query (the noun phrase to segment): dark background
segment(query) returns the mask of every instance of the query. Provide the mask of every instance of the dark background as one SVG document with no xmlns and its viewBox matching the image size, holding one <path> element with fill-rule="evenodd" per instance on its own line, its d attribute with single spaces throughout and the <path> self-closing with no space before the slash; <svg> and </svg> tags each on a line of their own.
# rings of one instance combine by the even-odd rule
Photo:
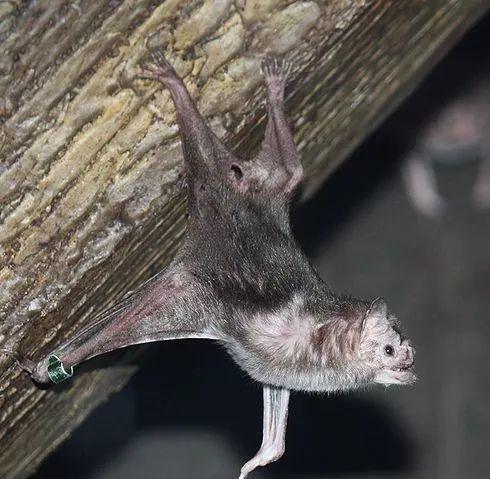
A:
<svg viewBox="0 0 490 479">
<path fill-rule="evenodd" d="M 482 76 L 489 66 L 490 22 L 488 17 L 473 29 L 408 100 L 333 176 L 315 198 L 295 210 L 293 221 L 297 236 L 321 274 L 338 289 L 367 299 L 382 295 L 398 315 L 417 350 L 418 381 L 414 387 L 375 388 L 335 397 L 293 394 L 284 459 L 251 475 L 255 478 L 319 479 L 324 478 L 490 478 L 490 429 L 488 349 L 490 326 L 490 210 L 477 210 L 471 203 L 471 189 L 477 173 L 478 157 L 457 166 L 435 165 L 440 188 L 449 206 L 441 221 L 426 220 L 411 208 L 400 179 L 400 165 L 417 130 L 433 108 L 465 88 L 475 76 Z M 261 441 L 262 398 L 260 388 L 243 375 L 222 350 L 210 342 L 186 341 L 155 344 L 143 367 L 124 390 L 98 409 L 40 469 L 33 478 L 110 479 L 150 478 L 223 479 L 238 477 L 239 467 L 255 453 Z"/>
</svg>

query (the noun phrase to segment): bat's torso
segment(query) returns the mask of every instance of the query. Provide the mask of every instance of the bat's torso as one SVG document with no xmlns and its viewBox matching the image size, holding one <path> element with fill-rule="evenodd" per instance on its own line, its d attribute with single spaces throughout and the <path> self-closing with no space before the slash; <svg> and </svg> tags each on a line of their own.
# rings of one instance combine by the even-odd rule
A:
<svg viewBox="0 0 490 479">
<path fill-rule="evenodd" d="M 292 236 L 289 224 L 289 213 L 281 202 L 274 203 L 274 198 L 255 198 L 237 193 L 224 185 L 216 185 L 217 190 L 208 190 L 200 201 L 200 206 L 194 211 L 190 211 L 187 240 L 181 251 L 181 256 L 186 265 L 199 280 L 209 288 L 209 292 L 217 297 L 232 311 L 242 310 L 252 313 L 264 309 L 276 308 L 291 300 L 294 295 L 317 288 L 321 283 L 304 255 L 298 247 Z M 232 321 L 234 314 L 229 314 L 225 321 Z"/>
</svg>

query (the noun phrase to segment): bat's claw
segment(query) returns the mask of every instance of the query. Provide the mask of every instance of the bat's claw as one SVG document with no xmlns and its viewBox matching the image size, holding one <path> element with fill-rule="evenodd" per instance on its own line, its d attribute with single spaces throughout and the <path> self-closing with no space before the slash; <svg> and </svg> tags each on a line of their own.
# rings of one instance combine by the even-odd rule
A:
<svg viewBox="0 0 490 479">
<path fill-rule="evenodd" d="M 159 81 L 165 83 L 170 80 L 180 80 L 175 70 L 165 57 L 161 50 L 150 50 L 150 57 L 153 63 L 145 65 L 138 71 L 138 77 L 148 79 Z"/>
<path fill-rule="evenodd" d="M 273 102 L 282 102 L 286 80 L 292 69 L 292 64 L 281 58 L 271 56 L 267 56 L 263 61 L 261 67 L 265 78 L 265 82 L 268 92 L 269 100 Z"/>
<path fill-rule="evenodd" d="M 150 51 L 150 57 L 159 70 L 167 71 L 171 71 L 174 72 L 173 68 L 166 58 L 161 50 L 156 49 Z"/>
<path fill-rule="evenodd" d="M 263 61 L 261 65 L 262 71 L 267 81 L 280 81 L 284 82 L 290 74 L 292 70 L 292 63 L 284 59 L 268 55 Z"/>
<path fill-rule="evenodd" d="M 35 362 L 19 355 L 18 353 L 11 350 L 0 348 L 0 353 L 2 353 L 14 360 L 17 366 L 29 374 L 33 380 L 39 383 L 46 383 L 50 381 L 48 373 L 48 364 L 47 359 L 39 362 Z"/>
</svg>

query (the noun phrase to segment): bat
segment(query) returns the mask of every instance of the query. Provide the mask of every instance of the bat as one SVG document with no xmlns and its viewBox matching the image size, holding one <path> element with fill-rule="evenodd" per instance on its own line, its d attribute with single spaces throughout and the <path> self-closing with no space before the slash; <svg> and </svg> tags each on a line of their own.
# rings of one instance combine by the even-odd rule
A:
<svg viewBox="0 0 490 479">
<path fill-rule="evenodd" d="M 466 81 L 462 92 L 440 102 L 419 130 L 402 167 L 402 178 L 408 198 L 415 209 L 425 217 L 432 219 L 442 216 L 446 206 L 445 200 L 438 190 L 436 174 L 433 165 L 439 163 L 454 165 L 479 159 L 478 173 L 472 191 L 472 201 L 478 207 L 484 209 L 490 208 L 490 77 L 487 71 L 482 74 L 478 81 Z M 404 127 L 410 131 L 416 129 L 416 125 L 412 124 Z"/>
<path fill-rule="evenodd" d="M 132 345 L 174 339 L 196 338 L 211 339 L 221 343 L 245 372 L 263 386 L 263 437 L 260 449 L 241 469 L 240 479 L 244 479 L 253 469 L 279 459 L 284 453 L 290 391 L 343 391 L 372 384 L 409 384 L 414 382 L 414 349 L 399 331 L 395 317 L 389 312 L 383 298 L 367 301 L 337 294 L 323 282 L 293 238 L 289 220 L 290 203 L 303 175 L 302 165 L 284 111 L 284 89 L 291 65 L 282 59 L 267 57 L 262 64 L 267 96 L 268 121 L 260 151 L 253 157 L 245 160 L 232 153 L 210 129 L 196 107 L 181 79 L 159 49 L 150 52 L 153 63 L 140 71 L 141 78 L 162 83 L 169 91 L 176 108 L 187 175 L 189 217 L 186 236 L 180 249 L 169 266 L 113 307 L 99 316 L 86 328 L 38 362 L 16 358 L 17 362 L 38 382 L 58 382 L 72 376 L 74 366 L 95 356 Z"/>
</svg>

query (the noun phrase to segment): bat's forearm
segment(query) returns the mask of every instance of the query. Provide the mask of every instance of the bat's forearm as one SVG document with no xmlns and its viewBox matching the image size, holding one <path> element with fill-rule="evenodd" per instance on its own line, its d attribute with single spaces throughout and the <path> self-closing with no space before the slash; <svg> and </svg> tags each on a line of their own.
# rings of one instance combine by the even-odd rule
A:
<svg viewBox="0 0 490 479">
<path fill-rule="evenodd" d="M 124 300 L 103 314 L 91 324 L 82 330 L 69 340 L 55 348 L 49 355 L 32 368 L 32 378 L 40 382 L 57 381 L 70 377 L 74 366 L 91 358 L 112 351 L 133 345 L 165 340 L 194 337 L 209 338 L 202 322 L 197 321 L 196 314 L 205 316 L 204 312 L 195 307 L 197 300 L 193 295 L 193 290 L 189 279 L 177 274 L 159 277 L 142 293 L 138 293 Z M 185 283 L 189 289 L 182 289 Z"/>
<path fill-rule="evenodd" d="M 97 321 L 88 326 L 64 343 L 58 346 L 52 351 L 42 360 L 35 365 L 31 373 L 34 380 L 41 382 L 47 382 L 50 380 L 57 382 L 70 376 L 72 372 L 72 367 L 92 357 L 117 348 L 117 343 L 113 340 L 117 337 L 118 325 L 118 321 L 130 307 L 130 301 L 124 301 L 123 303 L 102 314 Z M 116 347 L 112 346 L 116 343 Z"/>
</svg>

